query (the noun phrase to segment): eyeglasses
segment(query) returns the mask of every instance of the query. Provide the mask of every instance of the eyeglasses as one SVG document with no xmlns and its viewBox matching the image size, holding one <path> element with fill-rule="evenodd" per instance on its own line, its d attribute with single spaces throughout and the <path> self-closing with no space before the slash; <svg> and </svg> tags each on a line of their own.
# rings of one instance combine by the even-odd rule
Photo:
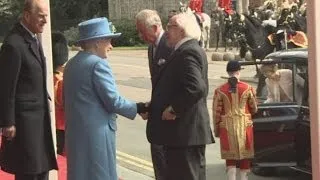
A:
<svg viewBox="0 0 320 180">
<path fill-rule="evenodd" d="M 266 77 L 269 77 L 273 75 L 275 73 L 271 71 L 265 71 L 264 73 L 263 71 L 263 75 Z"/>
<path fill-rule="evenodd" d="M 172 24 L 167 24 L 166 29 L 167 30 L 168 30 L 174 27 L 178 27 L 178 25 Z"/>
</svg>

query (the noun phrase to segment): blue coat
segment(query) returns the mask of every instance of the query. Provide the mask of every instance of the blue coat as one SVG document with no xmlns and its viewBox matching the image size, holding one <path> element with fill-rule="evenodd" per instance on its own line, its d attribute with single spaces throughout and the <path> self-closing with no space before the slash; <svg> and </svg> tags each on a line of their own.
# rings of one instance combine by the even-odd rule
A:
<svg viewBox="0 0 320 180">
<path fill-rule="evenodd" d="M 106 59 L 102 59 L 97 56 L 87 52 L 80 52 L 67 63 L 64 74 L 64 101 L 66 120 L 66 145 L 68 176 L 68 180 L 117 180 L 116 165 L 116 155 L 115 132 L 117 128 L 116 122 L 117 114 L 121 115 L 130 119 L 134 119 L 137 113 L 136 103 L 125 99 L 117 92 L 115 81 L 110 67 Z"/>
</svg>

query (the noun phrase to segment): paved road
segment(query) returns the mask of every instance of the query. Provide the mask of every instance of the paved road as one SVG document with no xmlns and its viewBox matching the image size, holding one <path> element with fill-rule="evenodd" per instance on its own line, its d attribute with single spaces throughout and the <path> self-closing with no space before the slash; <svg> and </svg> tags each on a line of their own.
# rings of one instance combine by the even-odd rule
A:
<svg viewBox="0 0 320 180">
<path fill-rule="evenodd" d="M 109 61 L 116 79 L 118 88 L 123 96 L 136 101 L 148 101 L 150 97 L 151 89 L 150 79 L 146 54 L 145 50 L 134 51 L 116 50 L 111 53 Z M 132 170 L 139 172 L 148 176 L 153 177 L 152 165 L 150 156 L 149 145 L 146 139 L 145 130 L 146 122 L 139 117 L 132 121 L 119 116 L 118 120 L 117 143 L 117 157 L 119 164 Z M 224 161 L 220 159 L 219 139 L 216 139 L 217 143 L 207 146 L 207 175 L 208 179 L 214 179 L 221 180 L 226 179 Z M 212 101 L 212 92 L 217 85 L 225 81 L 225 80 L 220 77 L 226 75 L 225 70 L 226 62 L 209 62 L 209 70 L 208 74 L 209 80 L 210 90 L 208 98 L 208 107 L 211 113 Z M 250 179 L 255 180 L 308 180 L 310 177 L 295 173 L 287 169 L 283 169 L 277 172 L 276 176 L 270 177 L 263 177 L 250 174 Z M 251 70 L 252 73 L 255 70 Z"/>
</svg>

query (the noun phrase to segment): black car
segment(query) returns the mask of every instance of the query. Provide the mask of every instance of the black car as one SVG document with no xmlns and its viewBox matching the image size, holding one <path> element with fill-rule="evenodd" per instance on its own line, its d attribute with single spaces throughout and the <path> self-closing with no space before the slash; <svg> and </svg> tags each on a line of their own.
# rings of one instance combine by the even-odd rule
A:
<svg viewBox="0 0 320 180">
<path fill-rule="evenodd" d="M 242 62 L 243 69 L 241 73 L 241 79 L 248 82 L 252 85 L 256 87 L 259 85 L 265 86 L 265 82 L 264 78 L 253 78 L 256 72 L 256 68 L 264 64 L 277 64 L 280 69 L 290 69 L 292 72 L 292 81 L 293 101 L 289 102 L 264 103 L 268 94 L 265 90 L 265 88 L 259 88 L 258 97 L 259 102 L 258 107 L 258 112 L 253 116 L 254 126 L 254 138 L 255 156 L 253 160 L 253 166 L 262 169 L 273 169 L 277 167 L 289 167 L 305 173 L 311 174 L 311 153 L 310 130 L 309 108 L 308 87 L 308 53 L 307 49 L 290 49 L 292 50 L 279 51 L 269 54 L 264 60 L 255 62 Z M 297 75 L 305 80 L 302 91 L 302 97 L 295 97 Z M 296 100 L 301 98 L 301 101 Z"/>
</svg>

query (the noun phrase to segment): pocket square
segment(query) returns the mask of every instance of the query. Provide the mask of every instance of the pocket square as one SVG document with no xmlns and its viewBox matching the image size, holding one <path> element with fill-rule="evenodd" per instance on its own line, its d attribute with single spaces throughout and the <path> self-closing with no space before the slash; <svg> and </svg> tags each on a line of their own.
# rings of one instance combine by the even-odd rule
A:
<svg viewBox="0 0 320 180">
<path fill-rule="evenodd" d="M 161 60 L 160 58 L 157 64 L 160 66 L 166 63 L 166 60 L 161 58 Z"/>
</svg>

